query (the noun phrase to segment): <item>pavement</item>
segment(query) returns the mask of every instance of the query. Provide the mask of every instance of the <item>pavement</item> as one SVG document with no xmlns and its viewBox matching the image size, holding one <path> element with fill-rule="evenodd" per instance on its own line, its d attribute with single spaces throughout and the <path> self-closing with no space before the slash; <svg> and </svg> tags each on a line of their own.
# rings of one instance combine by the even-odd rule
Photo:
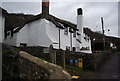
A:
<svg viewBox="0 0 120 81">
<path fill-rule="evenodd" d="M 104 63 L 102 67 L 101 66 L 98 72 L 97 71 L 98 77 L 98 79 L 119 79 L 118 66 L 118 65 L 120 62 L 117 61 L 119 60 L 118 57 L 120 56 L 120 52 L 112 54 L 108 60 Z"/>
</svg>

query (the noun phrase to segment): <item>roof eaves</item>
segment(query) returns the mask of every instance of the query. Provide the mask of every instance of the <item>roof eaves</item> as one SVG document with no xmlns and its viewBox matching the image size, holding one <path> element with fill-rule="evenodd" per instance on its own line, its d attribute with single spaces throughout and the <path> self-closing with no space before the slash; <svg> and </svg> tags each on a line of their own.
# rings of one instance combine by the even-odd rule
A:
<svg viewBox="0 0 120 81">
<path fill-rule="evenodd" d="M 4 16 L 8 15 L 8 12 L 4 9 L 0 7 L 0 15 Z"/>
<path fill-rule="evenodd" d="M 50 21 L 54 24 L 56 25 L 56 27 L 63 29 L 65 28 L 62 26 L 49 15 L 46 17 L 45 18 Z"/>
<path fill-rule="evenodd" d="M 20 31 L 25 25 L 33 21 L 37 20 L 41 18 L 41 14 L 40 14 L 38 15 L 37 15 L 33 17 L 31 17 L 18 24 L 16 24 L 13 26 L 14 28 L 17 27 L 19 27 L 14 31 L 15 33 Z"/>
<path fill-rule="evenodd" d="M 62 23 L 69 26 L 70 27 L 76 30 L 78 30 L 77 27 L 78 26 L 68 21 L 60 19 L 52 15 L 49 15 L 56 21 Z"/>
<path fill-rule="evenodd" d="M 64 24 L 64 26 L 67 25 L 67 26 L 72 28 L 76 30 L 78 30 L 77 27 L 77 25 L 73 24 L 70 22 L 63 20 L 60 19 L 56 17 L 49 14 L 45 15 L 44 14 L 40 14 L 38 15 L 37 15 L 33 17 L 31 17 L 27 19 L 20 23 L 15 24 L 12 28 L 18 27 L 20 28 L 18 28 L 13 32 L 19 32 L 26 24 L 36 20 L 44 18 L 50 21 L 54 24 L 56 25 L 56 27 L 63 29 L 65 28 L 61 25 L 62 24 Z M 61 24 L 59 24 L 60 22 Z"/>
</svg>

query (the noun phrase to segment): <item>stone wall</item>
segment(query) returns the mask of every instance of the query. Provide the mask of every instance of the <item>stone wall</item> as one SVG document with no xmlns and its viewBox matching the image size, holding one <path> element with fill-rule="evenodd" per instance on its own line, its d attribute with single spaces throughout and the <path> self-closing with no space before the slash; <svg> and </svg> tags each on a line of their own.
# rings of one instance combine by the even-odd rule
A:
<svg viewBox="0 0 120 81">
<path fill-rule="evenodd" d="M 77 60 L 79 59 L 77 58 L 82 58 L 83 60 L 83 69 L 86 70 L 96 70 L 100 65 L 102 61 L 104 61 L 105 58 L 108 58 L 106 57 L 108 53 L 104 52 L 105 53 L 101 53 L 103 52 L 99 53 L 90 54 L 78 52 L 65 51 L 65 56 L 66 64 L 69 64 L 70 63 L 70 59 Z M 39 58 L 45 58 L 45 61 L 47 58 L 47 61 L 51 62 L 50 59 L 50 54 L 49 53 L 45 54 L 43 51 L 44 48 L 42 47 L 21 47 L 18 49 L 20 49 L 29 53 L 33 55 L 34 56 L 38 57 Z M 55 50 L 54 48 L 55 53 L 56 51 L 56 56 L 57 60 L 56 58 L 56 64 L 63 67 L 63 55 L 62 57 L 63 53 L 62 55 L 63 51 L 61 50 Z"/>
<path fill-rule="evenodd" d="M 21 57 L 23 57 L 21 58 L 20 64 L 22 66 L 22 68 L 20 68 L 21 70 L 20 70 L 20 73 L 24 73 L 22 74 L 23 76 L 22 77 L 24 77 L 25 74 L 30 74 L 31 75 L 29 71 L 27 71 L 27 70 L 30 70 L 31 71 L 31 68 L 33 68 L 34 70 L 32 70 L 32 71 L 34 71 L 34 72 L 30 72 L 33 73 L 33 75 L 32 76 L 34 76 L 34 72 L 35 72 L 35 74 L 38 74 L 39 73 L 39 70 L 41 70 L 41 69 L 36 69 L 36 66 L 35 65 L 33 65 L 33 63 L 40 67 L 45 69 L 46 71 L 45 73 L 49 73 L 49 74 L 45 74 L 46 75 L 45 77 L 48 77 L 49 76 L 49 79 L 68 79 L 68 80 L 71 79 L 70 75 L 65 70 L 64 71 L 62 67 L 59 66 L 54 64 L 50 63 L 46 61 L 44 61 L 25 52 L 21 51 L 20 54 L 19 54 Z M 31 68 L 28 69 L 28 68 L 25 67 L 28 65 L 29 68 L 29 64 Z M 25 61 L 25 60 L 28 60 L 28 61 Z M 32 62 L 32 63 L 29 63 L 29 62 Z M 40 76 L 36 78 L 39 78 Z M 24 58 L 23 60 L 22 58 Z M 32 64 L 33 66 L 31 66 Z M 34 71 L 36 69 L 36 71 Z M 23 72 L 22 70 L 24 70 Z M 26 69 L 26 72 L 25 72 Z M 31 78 L 31 77 L 28 77 Z M 28 61 L 30 61 L 28 62 Z M 23 66 L 24 66 L 24 67 Z M 37 70 L 38 70 L 38 71 Z M 41 73 L 41 72 L 40 72 Z M 43 72 L 44 73 L 44 72 Z M 23 74 L 24 74 L 24 75 Z M 46 79 L 46 78 L 45 79 Z"/>
<path fill-rule="evenodd" d="M 44 51 L 43 53 L 44 47 L 36 46 L 30 46 L 28 47 L 15 47 L 17 48 L 28 53 L 32 54 L 33 56 L 40 57 L 44 56 Z"/>
<path fill-rule="evenodd" d="M 50 75 L 48 71 L 43 67 L 40 66 L 36 64 L 36 61 L 35 63 L 28 59 L 31 57 L 21 54 L 19 57 L 19 68 L 18 66 L 19 74 L 20 78 L 30 80 L 28 81 L 32 81 L 34 79 L 49 79 L 49 75 Z M 33 61 L 34 59 L 31 58 Z M 25 56 L 27 57 L 25 59 Z"/>
<path fill-rule="evenodd" d="M 48 62 L 40 59 L 34 56 L 32 56 L 32 55 L 22 51 L 20 53 L 20 50 L 14 48 L 6 45 L 3 45 L 3 58 L 2 73 L 3 77 L 2 75 L 3 80 L 8 81 L 13 81 L 15 79 L 23 79 L 31 81 L 40 79 L 58 79 L 71 80 L 71 76 L 61 67 L 59 66 Z"/>
</svg>

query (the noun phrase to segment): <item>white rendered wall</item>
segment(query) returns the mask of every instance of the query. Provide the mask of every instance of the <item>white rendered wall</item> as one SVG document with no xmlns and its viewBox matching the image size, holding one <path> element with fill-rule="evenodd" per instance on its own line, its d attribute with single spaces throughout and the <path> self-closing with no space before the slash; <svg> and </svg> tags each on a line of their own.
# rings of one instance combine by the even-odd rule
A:
<svg viewBox="0 0 120 81">
<path fill-rule="evenodd" d="M 73 32 L 72 34 L 72 47 L 76 47 L 76 37 L 73 37 Z"/>
<path fill-rule="evenodd" d="M 47 34 L 52 41 L 52 43 L 56 43 L 57 44 L 53 44 L 53 47 L 57 49 L 59 49 L 59 28 L 55 26 L 52 22 L 48 21 L 50 23 L 47 23 L 47 29 L 46 27 L 47 33 Z M 60 48 L 64 50 L 66 50 L 66 46 L 70 47 L 70 32 L 68 32 L 68 35 L 65 35 L 64 33 L 64 29 L 60 29 Z M 76 41 L 75 40 L 77 39 L 73 38 L 73 35 L 72 37 L 72 46 L 75 47 L 75 43 Z"/>
<path fill-rule="evenodd" d="M 84 48 L 89 47 L 89 50 L 80 50 L 80 53 L 81 52 L 88 53 L 92 53 L 91 48 L 91 40 L 87 41 L 84 39 L 85 35 L 86 34 L 82 34 L 81 42 L 83 43 L 80 43 L 80 49 L 83 47 L 86 47 Z"/>
<path fill-rule="evenodd" d="M 5 43 L 12 46 L 16 46 L 16 39 L 17 33 L 14 33 L 12 37 L 9 37 L 9 36 L 4 40 L 4 44 Z"/>
<path fill-rule="evenodd" d="M 47 34 L 46 27 L 47 29 L 47 24 L 45 23 L 47 23 L 46 19 L 42 19 L 41 22 L 40 24 L 39 22 L 39 27 L 40 25 L 39 30 L 39 34 L 37 35 L 40 35 L 39 40 L 39 46 L 49 47 L 52 43 L 52 42 L 48 36 Z"/>
<path fill-rule="evenodd" d="M 78 33 L 82 34 L 79 36 L 81 37 L 80 40 L 81 42 L 79 45 L 78 42 L 76 42 L 76 46 L 78 49 L 76 50 L 79 50 L 79 46 L 80 44 L 80 49 L 83 47 L 86 47 L 84 48 L 89 47 L 89 50 L 80 50 L 80 53 L 81 52 L 88 53 L 92 53 L 91 48 L 91 40 L 87 41 L 84 39 L 85 35 L 83 32 L 83 15 L 77 15 L 77 28 L 79 29 Z"/>
<path fill-rule="evenodd" d="M 3 22 L 5 22 L 5 18 L 1 15 L 0 16 L 0 42 L 3 42 L 4 40 L 4 27 L 5 23 Z"/>
<path fill-rule="evenodd" d="M 29 30 L 29 29 L 28 25 L 26 25 L 18 32 L 17 31 L 17 36 L 16 40 L 17 38 L 16 42 L 16 46 L 20 46 L 20 43 L 28 43 Z"/>
<path fill-rule="evenodd" d="M 43 19 L 39 20 L 41 19 L 37 20 L 26 25 L 24 25 L 26 26 L 22 28 L 19 32 L 18 34 L 17 32 L 17 46 L 19 46 L 21 42 L 22 43 L 27 43 L 27 46 L 38 46 L 49 47 L 51 44 L 52 43 L 48 36 L 47 36 L 46 32 L 46 28 L 45 24 L 46 26 L 45 22 L 46 23 L 45 19 Z"/>
<path fill-rule="evenodd" d="M 59 49 L 59 28 L 58 28 L 51 22 L 45 19 L 44 19 L 39 20 L 41 19 L 37 20 L 33 22 L 26 24 L 18 33 L 14 34 L 14 36 L 13 37 L 6 40 L 7 45 L 9 43 L 14 46 L 14 45 L 16 46 L 20 46 L 20 43 L 26 43 L 28 47 L 29 46 L 37 46 L 50 47 L 48 46 L 53 45 L 54 48 Z M 64 33 L 64 29 L 60 29 L 60 43 L 61 49 L 66 50 L 66 46 L 70 46 L 69 47 L 71 46 L 70 36 L 70 32 L 68 32 L 68 35 L 65 35 Z M 83 47 L 87 47 L 89 46 L 91 50 L 91 43 L 90 41 L 88 42 L 84 40 L 84 34 L 82 35 L 81 42 L 82 42 L 81 44 L 76 41 L 76 37 L 73 37 L 73 32 L 72 35 L 72 47 L 76 47 L 80 48 Z M 77 49 L 77 51 L 81 51 L 79 50 Z"/>
<path fill-rule="evenodd" d="M 64 30 L 62 28 L 60 31 L 60 37 L 61 41 L 60 39 L 61 43 L 61 49 L 66 50 L 66 46 L 69 46 L 70 48 L 70 33 L 68 31 L 68 35 L 66 35 L 64 34 Z"/>
<path fill-rule="evenodd" d="M 51 22 L 46 20 L 47 24 L 46 25 L 47 27 L 46 28 L 47 34 L 50 39 L 52 42 L 53 47 L 57 49 L 59 49 L 59 29 Z"/>
<path fill-rule="evenodd" d="M 59 49 L 59 28 L 55 26 L 52 22 L 49 21 L 48 20 L 46 25 L 48 26 L 46 28 L 48 37 L 49 37 L 52 42 L 54 48 Z M 64 29 L 60 29 L 60 48 L 64 50 L 66 50 L 66 46 L 70 47 L 70 42 L 71 44 L 70 39 L 70 33 L 68 30 L 68 35 L 65 35 L 64 33 Z M 76 47 L 76 39 L 77 38 L 73 37 L 73 33 L 72 36 L 72 47 Z"/>
</svg>

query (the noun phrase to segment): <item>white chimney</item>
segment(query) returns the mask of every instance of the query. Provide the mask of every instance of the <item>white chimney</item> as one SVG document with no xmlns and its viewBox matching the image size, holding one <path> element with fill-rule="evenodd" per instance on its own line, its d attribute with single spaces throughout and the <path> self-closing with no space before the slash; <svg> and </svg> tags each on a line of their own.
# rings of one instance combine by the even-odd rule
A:
<svg viewBox="0 0 120 81">
<path fill-rule="evenodd" d="M 83 32 L 83 13 L 82 8 L 78 8 L 80 9 L 77 9 L 77 28 L 80 30 L 78 31 L 81 35 Z"/>
</svg>

